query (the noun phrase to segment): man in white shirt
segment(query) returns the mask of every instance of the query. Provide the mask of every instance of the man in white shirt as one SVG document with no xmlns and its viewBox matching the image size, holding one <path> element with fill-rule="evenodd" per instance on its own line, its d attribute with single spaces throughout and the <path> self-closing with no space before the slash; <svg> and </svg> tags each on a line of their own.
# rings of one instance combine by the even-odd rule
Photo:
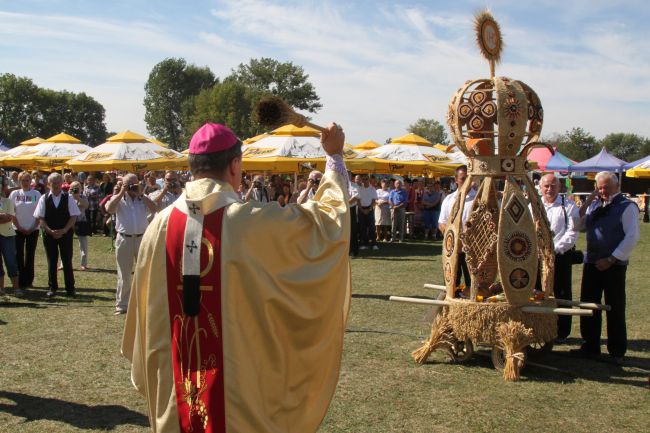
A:
<svg viewBox="0 0 650 433">
<path fill-rule="evenodd" d="M 149 198 L 156 204 L 157 212 L 159 212 L 173 203 L 182 193 L 182 187 L 177 172 L 169 170 L 165 172 L 164 183 L 163 188 L 148 195 Z"/>
<path fill-rule="evenodd" d="M 350 254 L 353 258 L 358 256 L 359 250 L 359 238 L 358 215 L 359 191 L 359 187 L 361 184 L 361 175 L 355 175 L 354 182 L 350 182 L 349 189 L 349 201 L 351 222 L 350 235 Z"/>
<path fill-rule="evenodd" d="M 319 170 L 314 170 L 308 175 L 307 187 L 301 191 L 297 199 L 297 204 L 303 204 L 307 202 L 307 200 L 313 198 L 320 184 L 321 179 L 323 175 Z"/>
<path fill-rule="evenodd" d="M 127 310 L 130 293 L 133 269 L 143 235 L 148 225 L 147 213 L 156 213 L 157 207 L 152 200 L 143 194 L 143 189 L 135 174 L 129 173 L 123 177 L 122 181 L 117 183 L 118 193 L 114 195 L 106 205 L 107 212 L 116 216 L 115 224 L 116 236 L 115 244 L 117 268 L 116 303 L 115 315 L 124 314 Z"/>
<path fill-rule="evenodd" d="M 41 196 L 40 192 L 31 188 L 31 176 L 29 172 L 23 171 L 18 175 L 18 184 L 19 188 L 11 192 L 9 199 L 14 203 L 15 213 L 14 228 L 16 232 L 16 256 L 19 272 L 18 285 L 21 292 L 33 285 L 34 275 L 35 252 L 37 247 L 39 231 L 39 221 L 34 216 L 34 212 Z"/>
<path fill-rule="evenodd" d="M 443 235 L 449 222 L 450 214 L 459 192 L 467 177 L 467 167 L 463 165 L 456 169 L 454 178 L 457 188 L 454 192 L 446 196 L 442 202 L 440 214 L 438 221 L 438 227 Z M 456 286 L 459 286 L 461 281 L 461 272 L 464 279 L 466 287 L 470 287 L 471 283 L 471 278 L 466 261 L 464 252 L 459 252 L 459 262 L 458 271 L 456 277 Z M 462 229 L 464 229 L 465 224 L 471 210 L 476 194 L 476 189 L 472 186 L 468 193 L 466 194 L 464 207 L 462 217 Z"/>
<path fill-rule="evenodd" d="M 50 192 L 41 196 L 34 212 L 33 216 L 38 219 L 43 232 L 43 241 L 48 263 L 48 288 L 47 297 L 51 299 L 55 296 L 58 289 L 57 268 L 60 253 L 63 269 L 66 294 L 72 297 L 76 296 L 74 275 L 72 266 L 73 250 L 73 233 L 72 229 L 80 212 L 75 200 L 62 190 L 63 177 L 58 173 L 53 173 L 48 176 Z"/>
<path fill-rule="evenodd" d="M 264 184 L 264 177 L 261 175 L 256 175 L 249 189 L 244 198 L 245 202 L 252 201 L 263 203 L 269 203 L 271 200 L 270 194 Z"/>
<path fill-rule="evenodd" d="M 596 176 L 596 190 L 585 201 L 580 210 L 587 237 L 587 250 L 585 255 L 581 293 L 581 301 L 600 303 L 604 292 L 605 303 L 611 306 L 611 310 L 607 312 L 607 348 L 613 362 L 620 365 L 627 350 L 627 340 L 625 314 L 625 289 L 627 265 L 633 249 L 640 238 L 639 223 L 639 210 L 637 205 L 622 195 L 616 175 L 610 172 L 599 172 Z M 584 342 L 579 350 L 580 354 L 587 357 L 596 357 L 600 355 L 602 314 L 597 309 L 591 317 L 581 317 L 581 334 Z"/>
<path fill-rule="evenodd" d="M 542 195 L 542 201 L 550 224 L 550 228 L 554 235 L 555 262 L 554 277 L 554 294 L 556 298 L 561 299 L 572 300 L 572 264 L 571 252 L 577 240 L 580 221 L 579 210 L 574 202 L 559 194 L 560 184 L 555 175 L 551 173 L 543 176 L 538 184 Z M 558 332 L 557 343 L 564 343 L 571 330 L 572 316 L 558 316 Z"/>
<path fill-rule="evenodd" d="M 359 199 L 358 210 L 358 219 L 361 242 L 360 249 L 367 249 L 371 246 L 374 251 L 379 249 L 376 243 L 376 236 L 374 210 L 377 198 L 377 192 L 375 188 L 370 185 L 370 180 L 368 175 L 361 176 L 361 185 L 358 186 L 358 195 Z"/>
</svg>

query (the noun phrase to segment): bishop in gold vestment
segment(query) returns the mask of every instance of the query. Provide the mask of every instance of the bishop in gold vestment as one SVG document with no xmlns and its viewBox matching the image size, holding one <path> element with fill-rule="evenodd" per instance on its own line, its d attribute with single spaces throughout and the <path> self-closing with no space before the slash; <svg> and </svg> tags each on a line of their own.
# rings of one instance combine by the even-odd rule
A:
<svg viewBox="0 0 650 433">
<path fill-rule="evenodd" d="M 121 350 L 132 363 L 131 380 L 148 401 L 151 429 L 156 432 L 233 432 L 306 433 L 316 431 L 324 417 L 336 387 L 350 297 L 348 180 L 341 155 L 344 137 L 341 128 L 333 124 L 322 135 L 323 148 L 328 154 L 327 168 L 315 197 L 303 205 L 280 206 L 276 203 L 242 203 L 233 188 L 241 180 L 241 142 L 225 126 L 208 123 L 196 132 L 190 144 L 190 167 L 196 180 L 187 184 L 184 195 L 156 216 L 144 234 L 138 257 Z"/>
</svg>

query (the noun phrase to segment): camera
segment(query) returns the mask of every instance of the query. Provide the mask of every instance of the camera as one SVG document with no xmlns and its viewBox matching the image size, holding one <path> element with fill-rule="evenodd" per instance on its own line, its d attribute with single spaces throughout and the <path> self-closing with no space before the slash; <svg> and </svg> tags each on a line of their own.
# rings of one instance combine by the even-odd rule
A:
<svg viewBox="0 0 650 433">
<path fill-rule="evenodd" d="M 262 188 L 263 186 L 261 182 L 257 181 L 255 181 L 254 184 L 255 187 L 258 188 Z"/>
<path fill-rule="evenodd" d="M 75 194 L 79 193 L 79 188 L 70 188 L 70 192 L 71 194 Z"/>
<path fill-rule="evenodd" d="M 168 182 L 168 185 L 170 189 L 176 189 L 178 185 L 179 184 L 175 181 L 172 181 Z"/>
<path fill-rule="evenodd" d="M 139 185 L 137 184 L 129 184 L 128 186 L 128 190 L 134 192 L 138 192 L 139 190 Z"/>
</svg>

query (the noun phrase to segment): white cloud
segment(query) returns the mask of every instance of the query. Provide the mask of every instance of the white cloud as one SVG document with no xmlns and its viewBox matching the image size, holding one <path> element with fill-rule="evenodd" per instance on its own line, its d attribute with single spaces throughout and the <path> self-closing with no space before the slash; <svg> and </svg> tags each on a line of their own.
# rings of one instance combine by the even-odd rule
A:
<svg viewBox="0 0 650 433">
<path fill-rule="evenodd" d="M 339 121 L 344 125 L 350 142 L 356 143 L 370 138 L 378 141 L 405 133 L 406 126 L 422 116 L 444 120 L 449 98 L 465 80 L 488 75 L 488 68 L 473 44 L 472 13 L 482 5 L 477 1 L 451 12 L 439 5 L 430 7 L 381 3 L 360 12 L 355 5 L 330 1 L 274 2 L 260 0 L 217 1 L 215 9 L 196 19 L 197 25 L 182 36 L 175 29 L 142 21 L 112 21 L 103 17 L 85 18 L 0 12 L 0 45 L 11 50 L 3 58 L 4 70 L 35 78 L 40 85 L 88 92 L 106 106 L 109 129 L 144 129 L 143 88 L 150 69 L 165 56 L 185 57 L 190 62 L 208 66 L 219 76 L 227 75 L 232 67 L 253 57 L 272 57 L 304 66 L 325 106 L 314 118 L 319 122 Z M 598 136 L 614 131 L 630 131 L 650 136 L 650 124 L 646 121 L 650 98 L 650 40 L 648 32 L 610 13 L 625 7 L 625 3 L 578 1 L 567 4 L 544 0 L 535 7 L 526 3 L 504 6 L 502 1 L 495 1 L 495 15 L 501 20 L 506 44 L 503 63 L 496 72 L 522 80 L 537 90 L 546 110 L 545 133 L 560 132 L 579 125 Z M 20 48 L 33 54 L 30 58 L 20 57 Z M 521 16 L 530 16 L 530 22 L 521 22 Z"/>
</svg>

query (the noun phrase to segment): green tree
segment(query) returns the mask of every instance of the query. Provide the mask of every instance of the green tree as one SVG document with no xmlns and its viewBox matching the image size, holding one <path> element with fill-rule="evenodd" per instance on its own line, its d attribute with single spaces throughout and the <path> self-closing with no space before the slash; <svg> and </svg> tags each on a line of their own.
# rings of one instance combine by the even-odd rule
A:
<svg viewBox="0 0 650 433">
<path fill-rule="evenodd" d="M 64 131 L 91 145 L 95 145 L 104 141 L 106 137 L 106 129 L 104 121 L 105 113 L 104 107 L 94 99 L 84 93 L 77 93 L 39 88 L 29 79 L 8 74 L 0 75 L 0 137 L 9 143 L 15 145 L 24 140 L 38 135 L 46 138 Z"/>
<path fill-rule="evenodd" d="M 601 140 L 601 147 L 605 147 L 613 154 L 619 158 L 629 162 L 642 158 L 650 154 L 650 139 L 631 133 L 610 133 Z"/>
<path fill-rule="evenodd" d="M 411 125 L 406 129 L 410 132 L 425 138 L 434 144 L 442 144 L 446 145 L 449 143 L 447 134 L 443 125 L 435 119 L 429 119 L 421 118 Z"/>
<path fill-rule="evenodd" d="M 270 93 L 282 97 L 287 103 L 295 108 L 315 113 L 322 107 L 319 96 L 317 95 L 313 85 L 308 81 L 309 75 L 305 73 L 302 67 L 289 62 L 282 63 L 270 58 L 262 58 L 258 59 L 251 59 L 248 64 L 241 64 L 233 70 L 229 78 L 233 79 L 260 93 Z"/>
<path fill-rule="evenodd" d="M 204 89 L 212 87 L 216 81 L 214 74 L 206 67 L 202 68 L 189 64 L 182 58 L 168 58 L 154 66 L 145 85 L 145 120 L 149 133 L 169 144 L 171 148 L 178 150 L 184 147 L 181 142 L 183 131 L 183 122 L 184 113 L 191 104 L 192 97 L 198 94 Z"/>
<path fill-rule="evenodd" d="M 11 145 L 15 145 L 24 140 L 35 136 L 40 133 L 37 122 L 38 116 L 38 88 L 30 79 L 16 76 L 12 74 L 2 74 L 0 77 L 0 139 Z"/>
<path fill-rule="evenodd" d="M 185 110 L 186 114 L 184 121 L 186 126 L 185 130 L 184 141 L 189 142 L 192 134 L 207 121 L 225 124 L 238 136 L 243 139 L 250 137 L 258 133 L 258 125 L 253 122 L 251 116 L 254 105 L 259 96 L 256 91 L 239 82 L 228 78 L 222 83 L 216 84 L 212 88 L 204 90 L 192 99 L 193 106 Z"/>
<path fill-rule="evenodd" d="M 575 127 L 556 137 L 555 140 L 551 140 L 549 144 L 555 145 L 561 153 L 574 160 L 578 161 L 582 161 L 595 155 L 600 151 L 601 147 L 595 137 L 580 127 Z"/>
</svg>

